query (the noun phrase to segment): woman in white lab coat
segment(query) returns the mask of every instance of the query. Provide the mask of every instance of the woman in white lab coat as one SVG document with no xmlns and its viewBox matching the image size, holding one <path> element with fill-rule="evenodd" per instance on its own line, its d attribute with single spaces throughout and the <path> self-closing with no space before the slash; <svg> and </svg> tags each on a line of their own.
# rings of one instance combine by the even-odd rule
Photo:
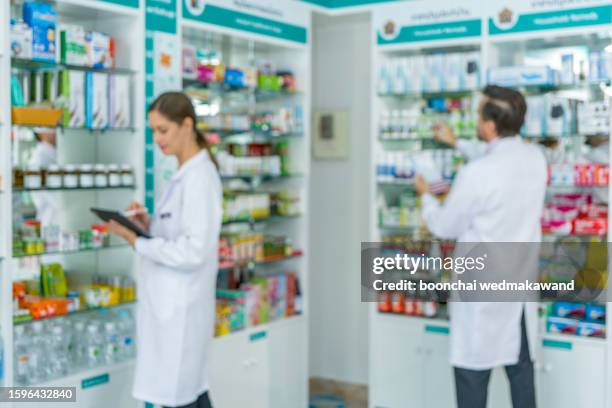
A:
<svg viewBox="0 0 612 408">
<path fill-rule="evenodd" d="M 208 394 L 209 384 L 209 352 L 213 336 L 216 280 L 218 269 L 218 243 L 222 219 L 222 189 L 215 159 L 204 136 L 196 130 L 196 117 L 193 105 L 186 95 L 176 92 L 169 92 L 159 96 L 149 107 L 149 122 L 155 142 L 164 154 L 175 156 L 180 164 L 165 192 L 156 204 L 155 213 L 149 218 L 143 205 L 133 203 L 129 208 L 133 215 L 131 220 L 148 230 L 152 238 L 139 238 L 131 231 L 114 222 L 110 226 L 111 231 L 127 240 L 142 258 L 138 283 L 137 356 L 133 395 L 137 399 L 168 407 L 211 408 Z"/>
</svg>

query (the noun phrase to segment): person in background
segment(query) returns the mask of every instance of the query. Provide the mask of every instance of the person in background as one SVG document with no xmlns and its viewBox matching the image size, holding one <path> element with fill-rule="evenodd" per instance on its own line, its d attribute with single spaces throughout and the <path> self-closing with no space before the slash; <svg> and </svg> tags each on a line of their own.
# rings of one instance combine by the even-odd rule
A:
<svg viewBox="0 0 612 408">
<path fill-rule="evenodd" d="M 56 129 L 52 128 L 38 127 L 34 129 L 34 133 L 37 140 L 37 144 L 33 150 L 27 165 L 39 169 L 44 169 L 53 164 L 57 164 Z M 32 200 L 37 212 L 37 219 L 40 221 L 43 228 L 57 222 L 58 206 L 57 197 L 49 192 L 40 191 L 31 193 Z"/>
<path fill-rule="evenodd" d="M 176 156 L 179 167 L 156 206 L 154 214 L 150 217 L 144 207 L 137 203 L 130 204 L 131 220 L 150 233 L 151 238 L 137 237 L 135 233 L 115 222 L 110 222 L 110 231 L 126 240 L 142 258 L 142 266 L 138 279 L 137 356 L 133 394 L 135 398 L 167 407 L 210 408 L 209 387 L 209 360 L 214 328 L 215 296 L 218 267 L 218 247 L 222 218 L 222 189 L 216 161 L 205 138 L 196 128 L 196 115 L 190 99 L 183 93 L 170 92 L 160 95 L 150 106 L 148 112 L 154 140 L 164 154 Z"/>
<path fill-rule="evenodd" d="M 437 139 L 460 150 L 468 159 L 468 163 L 459 172 L 444 204 L 440 204 L 429 192 L 427 183 L 422 176 L 417 176 L 415 188 L 422 199 L 422 215 L 429 230 L 436 236 L 465 243 L 539 243 L 541 239 L 540 219 L 543 211 L 547 179 L 547 164 L 540 149 L 523 141 L 518 135 L 523 124 L 526 111 L 526 103 L 522 94 L 514 90 L 495 86 L 489 86 L 484 89 L 479 107 L 478 137 L 482 143 L 458 140 L 448 126 L 439 125 L 433 130 Z M 532 361 L 537 327 L 537 304 L 526 302 L 451 302 L 449 306 L 450 322 L 450 362 L 454 369 L 458 408 L 485 408 L 487 404 L 487 392 L 491 371 L 495 367 L 504 366 L 510 383 L 513 408 L 535 408 L 534 374 Z M 516 270 L 529 269 L 537 270 L 537 252 L 533 258 L 516 260 L 521 263 Z"/>
</svg>

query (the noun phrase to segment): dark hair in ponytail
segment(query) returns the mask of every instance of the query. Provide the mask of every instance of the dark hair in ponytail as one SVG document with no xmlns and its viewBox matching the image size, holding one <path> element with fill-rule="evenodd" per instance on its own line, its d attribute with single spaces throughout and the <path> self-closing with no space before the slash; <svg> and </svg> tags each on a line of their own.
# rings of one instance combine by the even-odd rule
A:
<svg viewBox="0 0 612 408">
<path fill-rule="evenodd" d="M 203 134 L 197 128 L 197 118 L 193 104 L 188 96 L 181 92 L 165 92 L 158 96 L 148 107 L 148 112 L 157 111 L 169 120 L 181 126 L 186 118 L 191 118 L 193 123 L 193 130 L 196 136 L 196 140 L 201 149 L 206 149 L 211 160 L 218 170 L 219 164 L 211 149 L 211 145 Z"/>
</svg>

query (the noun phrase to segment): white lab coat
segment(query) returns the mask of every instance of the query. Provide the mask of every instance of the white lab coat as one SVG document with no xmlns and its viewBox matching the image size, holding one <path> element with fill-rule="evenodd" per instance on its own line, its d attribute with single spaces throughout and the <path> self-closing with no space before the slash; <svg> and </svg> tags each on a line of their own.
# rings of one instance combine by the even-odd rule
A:
<svg viewBox="0 0 612 408">
<path fill-rule="evenodd" d="M 209 388 L 209 353 L 214 331 L 215 297 L 216 280 L 218 271 L 218 244 L 222 218 L 222 192 L 221 183 L 216 168 L 204 150 L 181 166 L 171 179 L 164 194 L 157 204 L 150 229 L 153 239 L 138 238 L 135 244 L 136 251 L 143 259 L 138 281 L 137 332 L 137 356 L 133 394 L 136 399 L 166 406 L 177 406 L 189 404 Z"/>
<path fill-rule="evenodd" d="M 546 189 L 547 169 L 545 158 L 539 149 L 522 141 L 519 137 L 498 138 L 486 146 L 481 143 L 461 141 L 457 147 L 471 161 L 460 170 L 444 206 L 428 193 L 422 197 L 423 216 L 429 229 L 434 235 L 444 238 L 457 239 L 457 248 L 469 247 L 470 243 L 520 243 L 541 242 L 541 219 Z M 450 323 L 450 364 L 456 367 L 478 370 L 517 363 L 520 349 L 520 320 L 524 309 L 532 359 L 535 359 L 537 326 L 537 302 L 453 302 L 449 303 Z M 537 270 L 537 245 L 533 245 L 535 251 L 528 256 L 518 257 L 505 273 L 522 273 L 533 280 L 533 275 Z"/>
</svg>

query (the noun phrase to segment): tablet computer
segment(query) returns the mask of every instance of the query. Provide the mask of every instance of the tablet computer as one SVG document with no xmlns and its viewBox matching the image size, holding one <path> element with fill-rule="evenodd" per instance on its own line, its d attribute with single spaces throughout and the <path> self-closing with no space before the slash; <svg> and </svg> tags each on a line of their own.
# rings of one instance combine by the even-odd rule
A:
<svg viewBox="0 0 612 408">
<path fill-rule="evenodd" d="M 137 234 L 139 237 L 150 238 L 152 237 L 141 228 L 135 224 L 122 214 L 122 213 L 115 210 L 111 210 L 98 208 L 91 208 L 89 209 L 101 219 L 106 222 L 113 220 Z"/>
</svg>

